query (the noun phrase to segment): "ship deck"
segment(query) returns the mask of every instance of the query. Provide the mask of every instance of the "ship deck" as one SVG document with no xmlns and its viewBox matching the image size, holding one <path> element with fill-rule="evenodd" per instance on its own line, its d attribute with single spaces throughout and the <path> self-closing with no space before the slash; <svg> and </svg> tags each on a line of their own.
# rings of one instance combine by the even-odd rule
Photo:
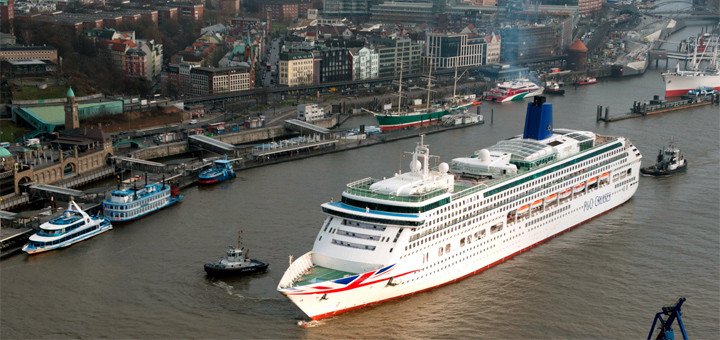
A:
<svg viewBox="0 0 720 340">
<path fill-rule="evenodd" d="M 301 277 L 296 280 L 294 286 L 302 286 L 330 280 L 334 280 L 350 276 L 356 275 L 358 273 L 354 273 L 337 270 L 332 269 L 320 266 L 313 266 L 306 271 Z"/>
</svg>

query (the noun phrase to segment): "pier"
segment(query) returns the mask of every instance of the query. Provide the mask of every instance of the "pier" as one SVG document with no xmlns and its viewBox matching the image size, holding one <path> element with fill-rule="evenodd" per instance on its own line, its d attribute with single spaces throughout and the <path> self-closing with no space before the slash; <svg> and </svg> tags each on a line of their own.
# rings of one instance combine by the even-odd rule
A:
<svg viewBox="0 0 720 340">
<path fill-rule="evenodd" d="M 656 97 L 648 103 L 635 101 L 630 112 L 616 117 L 610 117 L 609 112 L 609 107 L 605 107 L 603 116 L 603 107 L 600 105 L 597 106 L 596 121 L 612 122 L 641 117 L 657 114 L 688 109 L 701 106 L 710 105 L 718 105 L 720 102 L 720 93 L 711 94 L 713 95 L 692 97 L 679 100 L 665 101 L 667 100 L 660 100 Z"/>
</svg>

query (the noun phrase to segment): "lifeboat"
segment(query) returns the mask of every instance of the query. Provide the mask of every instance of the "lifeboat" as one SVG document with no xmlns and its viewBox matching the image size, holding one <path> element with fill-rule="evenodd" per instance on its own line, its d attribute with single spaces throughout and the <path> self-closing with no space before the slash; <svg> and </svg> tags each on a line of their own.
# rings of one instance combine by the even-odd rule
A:
<svg viewBox="0 0 720 340">
<path fill-rule="evenodd" d="M 584 182 L 582 182 L 580 183 L 574 187 L 575 191 L 582 191 L 584 188 L 586 183 Z"/>
<path fill-rule="evenodd" d="M 542 200 L 538 200 L 532 203 L 532 209 L 540 208 L 542 205 Z"/>
<path fill-rule="evenodd" d="M 557 194 L 553 194 L 544 199 L 546 203 L 550 203 L 556 200 L 558 195 Z M 565 191 L 569 192 L 568 193 L 570 192 L 569 189 Z"/>
<path fill-rule="evenodd" d="M 601 181 L 605 181 L 609 179 L 609 172 L 606 172 L 599 176 L 599 177 Z"/>
<path fill-rule="evenodd" d="M 571 193 L 571 188 L 568 188 L 566 189 L 560 193 L 560 198 L 563 199 L 567 198 Z"/>
<path fill-rule="evenodd" d="M 521 207 L 517 210 L 517 216 L 523 215 L 528 213 L 529 209 L 529 205 L 525 205 Z"/>
<path fill-rule="evenodd" d="M 588 180 L 588 185 L 591 185 L 596 183 L 598 178 L 596 177 L 594 177 Z"/>
</svg>

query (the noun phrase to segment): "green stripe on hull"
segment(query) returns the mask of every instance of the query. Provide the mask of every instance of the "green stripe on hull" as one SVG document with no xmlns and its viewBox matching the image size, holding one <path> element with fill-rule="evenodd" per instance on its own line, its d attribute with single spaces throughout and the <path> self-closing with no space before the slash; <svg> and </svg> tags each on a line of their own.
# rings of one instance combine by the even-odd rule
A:
<svg viewBox="0 0 720 340">
<path fill-rule="evenodd" d="M 381 128 L 386 127 L 398 126 L 399 127 L 415 125 L 420 124 L 434 120 L 438 120 L 442 117 L 451 113 L 444 110 L 436 112 L 419 114 L 397 115 L 376 115 L 376 118 Z"/>
<path fill-rule="evenodd" d="M 511 101 L 521 101 L 528 95 L 534 92 L 524 92 L 526 93 L 519 94 L 512 98 Z"/>
</svg>

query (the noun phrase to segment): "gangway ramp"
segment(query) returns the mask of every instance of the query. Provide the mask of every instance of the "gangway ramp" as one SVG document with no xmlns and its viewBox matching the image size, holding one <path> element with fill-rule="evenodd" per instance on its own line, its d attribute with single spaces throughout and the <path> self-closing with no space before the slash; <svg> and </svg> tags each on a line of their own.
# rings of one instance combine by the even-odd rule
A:
<svg viewBox="0 0 720 340">
<path fill-rule="evenodd" d="M 117 166 L 124 169 L 137 170 L 151 172 L 156 172 L 158 173 L 165 172 L 167 165 L 162 163 L 142 159 L 119 156 L 113 156 L 112 159 L 114 159 Z"/>
<path fill-rule="evenodd" d="M 188 137 L 188 141 L 191 146 L 197 146 L 203 148 L 221 155 L 226 154 L 234 154 L 235 150 L 236 150 L 234 145 L 223 142 L 203 135 L 193 135 Z"/>
<path fill-rule="evenodd" d="M 300 131 L 301 135 L 308 130 L 321 134 L 326 135 L 330 134 L 332 131 L 307 122 L 294 119 L 285 120 L 286 128 L 296 131 Z"/>
<path fill-rule="evenodd" d="M 73 197 L 77 198 L 83 196 L 83 191 L 74 189 L 67 188 L 45 184 L 38 184 L 30 186 L 30 190 L 34 190 L 42 193 L 44 197 L 52 197 L 56 195 L 60 197 L 67 197 L 65 198 Z"/>
</svg>

